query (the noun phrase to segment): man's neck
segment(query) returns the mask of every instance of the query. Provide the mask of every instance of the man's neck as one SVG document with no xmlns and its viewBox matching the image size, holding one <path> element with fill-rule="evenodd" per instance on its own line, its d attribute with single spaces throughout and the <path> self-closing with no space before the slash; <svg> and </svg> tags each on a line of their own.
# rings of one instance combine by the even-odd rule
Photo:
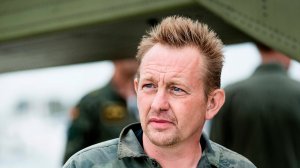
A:
<svg viewBox="0 0 300 168">
<path fill-rule="evenodd" d="M 166 146 L 168 147 L 154 145 L 144 134 L 143 139 L 143 141 L 144 149 L 148 156 L 155 159 L 163 168 L 184 167 L 197 167 L 197 165 L 202 155 L 202 151 L 199 139 L 192 142 L 191 141 L 187 142 L 183 142 L 179 144 L 177 144 L 173 146 Z"/>
</svg>

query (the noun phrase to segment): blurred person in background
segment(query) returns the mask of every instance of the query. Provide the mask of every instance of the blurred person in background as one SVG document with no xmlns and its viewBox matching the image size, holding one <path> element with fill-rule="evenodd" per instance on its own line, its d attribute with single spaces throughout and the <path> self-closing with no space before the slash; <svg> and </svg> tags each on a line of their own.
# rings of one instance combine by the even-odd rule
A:
<svg viewBox="0 0 300 168">
<path fill-rule="evenodd" d="M 300 83 L 290 78 L 287 73 L 291 60 L 283 54 L 272 49 L 262 44 L 257 43 L 257 47 L 261 56 L 262 63 L 257 68 L 253 74 L 248 79 L 229 85 L 225 88 L 226 98 L 225 104 L 212 122 L 210 137 L 212 140 L 243 155 L 252 161 L 257 167 L 268 168 L 279 167 L 300 168 Z"/>
<path fill-rule="evenodd" d="M 79 102 L 71 111 L 71 123 L 68 129 L 67 136 L 67 141 L 64 158 L 64 162 L 72 155 L 81 149 L 99 142 L 118 137 L 123 127 L 131 123 L 138 121 L 138 112 L 136 104 L 136 96 L 133 85 L 133 81 L 138 65 L 134 58 L 129 58 L 127 59 L 113 60 L 114 68 L 114 72 L 111 81 L 105 86 L 89 93 L 82 98 Z"/>
</svg>

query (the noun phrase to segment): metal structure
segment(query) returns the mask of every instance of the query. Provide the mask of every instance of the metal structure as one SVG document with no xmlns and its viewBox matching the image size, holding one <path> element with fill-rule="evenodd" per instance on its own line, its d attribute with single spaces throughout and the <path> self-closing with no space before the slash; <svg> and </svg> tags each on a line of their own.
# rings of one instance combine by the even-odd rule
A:
<svg viewBox="0 0 300 168">
<path fill-rule="evenodd" d="M 232 44 L 257 40 L 285 53 L 300 62 L 300 24 L 297 20 L 297 16 L 300 16 L 300 1 L 292 0 L 283 1 L 277 0 L 270 1 L 266 0 L 253 0 L 249 1 L 231 0 L 120 0 L 41 0 L 2 0 L 0 7 L 0 73 L 38 68 L 114 59 L 135 56 L 136 48 L 140 39 L 147 29 L 156 24 L 161 18 L 171 15 L 180 15 L 195 18 L 207 24 L 218 33 L 225 44 Z"/>
</svg>

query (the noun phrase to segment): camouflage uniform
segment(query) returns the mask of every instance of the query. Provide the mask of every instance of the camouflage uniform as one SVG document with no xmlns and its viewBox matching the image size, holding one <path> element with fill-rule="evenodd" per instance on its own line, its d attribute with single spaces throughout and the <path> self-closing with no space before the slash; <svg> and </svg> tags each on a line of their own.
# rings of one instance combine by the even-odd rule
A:
<svg viewBox="0 0 300 168">
<path fill-rule="evenodd" d="M 110 139 L 117 138 L 124 127 L 130 123 L 137 122 L 135 115 L 127 110 L 126 102 L 113 88 L 111 83 L 102 88 L 92 92 L 85 96 L 84 96 L 76 107 L 74 118 L 68 130 L 68 136 L 64 159 L 64 162 L 71 156 L 78 151 L 88 146 Z"/>
<path fill-rule="evenodd" d="M 126 127 L 122 132 L 119 138 L 100 143 L 84 149 L 72 156 L 64 166 L 64 168 L 109 168 L 126 168 L 124 167 L 135 168 L 139 167 L 141 168 L 146 167 L 150 167 L 157 168 L 161 167 L 157 161 L 147 156 L 144 151 L 142 145 L 142 130 L 140 124 L 133 124 Z M 198 163 L 198 168 L 211 168 L 215 167 L 222 168 L 254 168 L 255 166 L 248 160 L 242 156 L 213 142 L 208 140 L 204 133 L 200 140 L 203 152 L 202 151 L 202 156 Z"/>
</svg>

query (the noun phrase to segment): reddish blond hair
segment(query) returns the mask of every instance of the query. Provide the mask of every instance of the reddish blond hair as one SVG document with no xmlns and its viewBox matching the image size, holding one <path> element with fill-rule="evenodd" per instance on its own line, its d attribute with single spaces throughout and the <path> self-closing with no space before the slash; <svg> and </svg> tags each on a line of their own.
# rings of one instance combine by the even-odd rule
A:
<svg viewBox="0 0 300 168">
<path fill-rule="evenodd" d="M 223 49 L 223 45 L 222 41 L 218 38 L 215 32 L 209 29 L 207 25 L 190 19 L 185 17 L 175 16 L 171 16 L 162 20 L 162 22 L 150 30 L 142 39 L 139 45 L 136 57 L 139 64 L 140 65 L 144 55 L 156 44 L 161 44 L 179 48 L 187 46 L 191 46 L 196 47 L 203 56 L 205 64 L 204 71 L 205 69 L 204 84 L 205 88 L 204 89 L 206 96 L 207 97 L 211 91 L 215 89 L 220 88 L 221 78 L 221 73 L 223 65 L 224 58 L 222 50 Z M 139 77 L 139 71 L 138 74 Z"/>
</svg>

